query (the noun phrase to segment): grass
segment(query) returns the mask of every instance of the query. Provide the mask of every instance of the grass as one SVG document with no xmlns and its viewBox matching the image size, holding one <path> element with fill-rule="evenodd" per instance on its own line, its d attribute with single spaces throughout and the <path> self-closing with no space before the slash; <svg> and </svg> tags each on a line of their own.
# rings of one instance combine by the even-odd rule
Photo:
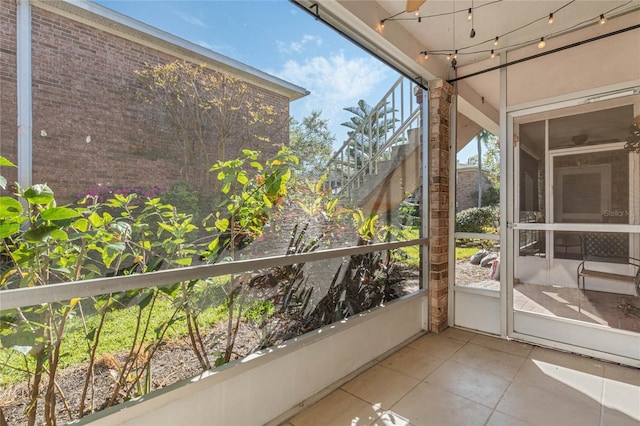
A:
<svg viewBox="0 0 640 426">
<path fill-rule="evenodd" d="M 469 258 L 479 250 L 479 248 L 475 247 L 456 247 L 456 260 L 465 259 Z"/>
<path fill-rule="evenodd" d="M 416 268 L 420 266 L 419 251 L 419 245 L 400 248 L 397 250 L 399 259 L 408 265 Z M 465 259 L 469 258 L 480 249 L 477 247 L 456 247 L 456 260 Z M 409 228 L 403 230 L 403 239 L 415 239 L 419 237 L 419 227 Z"/>
<path fill-rule="evenodd" d="M 418 268 L 420 267 L 420 247 L 417 245 L 400 248 L 394 251 L 394 259 L 401 261 L 411 267 Z M 419 227 L 408 227 L 403 229 L 401 235 L 398 235 L 398 240 L 410 240 L 419 238 L 419 234 L 420 232 Z"/>
</svg>

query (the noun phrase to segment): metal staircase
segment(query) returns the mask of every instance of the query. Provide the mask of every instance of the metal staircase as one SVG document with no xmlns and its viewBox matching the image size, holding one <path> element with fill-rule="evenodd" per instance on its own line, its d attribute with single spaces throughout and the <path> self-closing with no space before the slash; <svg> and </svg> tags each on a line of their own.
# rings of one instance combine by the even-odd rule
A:
<svg viewBox="0 0 640 426">
<path fill-rule="evenodd" d="M 328 177 L 325 182 L 325 187 L 341 198 L 349 200 L 358 207 L 372 211 L 385 211 L 396 206 L 419 186 L 420 164 L 419 154 L 421 105 L 415 99 L 420 87 L 402 76 L 396 82 L 363 120 L 357 129 L 350 132 L 350 136 L 334 154 L 326 167 Z"/>
</svg>

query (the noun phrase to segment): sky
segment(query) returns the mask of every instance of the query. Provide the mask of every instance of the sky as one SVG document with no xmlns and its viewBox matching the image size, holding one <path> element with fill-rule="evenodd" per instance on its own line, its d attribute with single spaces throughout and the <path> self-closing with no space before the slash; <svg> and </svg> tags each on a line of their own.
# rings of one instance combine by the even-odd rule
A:
<svg viewBox="0 0 640 426">
<path fill-rule="evenodd" d="M 351 114 L 342 109 L 356 105 L 361 98 L 374 106 L 399 77 L 397 73 L 295 5 L 285 0 L 264 0 L 260 1 L 238 0 L 162 1 L 158 0 L 132 1 L 94 0 L 99 4 L 211 50 L 300 86 L 309 91 L 310 95 L 290 104 L 290 113 L 299 122 L 313 110 L 321 110 L 324 118 L 329 120 L 329 128 L 337 137 L 334 148 L 339 147 L 346 138 L 347 128 L 339 124 L 348 120 Z"/>
</svg>

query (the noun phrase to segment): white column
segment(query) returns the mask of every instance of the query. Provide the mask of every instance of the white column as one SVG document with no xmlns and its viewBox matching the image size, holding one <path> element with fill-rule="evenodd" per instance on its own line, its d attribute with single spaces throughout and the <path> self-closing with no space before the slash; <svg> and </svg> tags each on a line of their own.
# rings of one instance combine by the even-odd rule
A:
<svg viewBox="0 0 640 426">
<path fill-rule="evenodd" d="M 17 121 L 17 151 L 18 183 L 22 189 L 32 185 L 32 91 L 31 58 L 31 6 L 29 0 L 17 0 L 17 7 Z"/>
<path fill-rule="evenodd" d="M 630 153 L 629 170 L 629 224 L 636 225 L 640 225 L 640 153 L 636 152 L 637 153 Z M 631 249 L 629 255 L 635 258 L 640 258 L 640 234 L 631 234 Z M 640 102 L 633 105 L 634 124 L 640 126 Z"/>
</svg>

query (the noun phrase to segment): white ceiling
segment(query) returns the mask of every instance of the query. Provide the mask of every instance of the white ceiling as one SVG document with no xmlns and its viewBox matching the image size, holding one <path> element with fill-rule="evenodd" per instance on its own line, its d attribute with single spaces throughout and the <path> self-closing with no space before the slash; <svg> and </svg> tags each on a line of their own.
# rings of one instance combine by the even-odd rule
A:
<svg viewBox="0 0 640 426">
<path fill-rule="evenodd" d="M 588 37 L 595 38 L 626 28 L 640 9 L 640 0 L 427 0 L 420 6 L 418 15 L 405 11 L 406 0 L 292 0 L 317 12 L 318 16 L 344 33 L 360 44 L 410 77 L 417 76 L 424 81 L 443 79 L 450 80 L 474 74 L 473 78 L 459 79 L 456 85 L 457 96 L 458 123 L 465 123 L 487 129 L 495 134 L 499 134 L 500 86 L 500 74 L 498 67 L 506 64 L 508 51 L 510 62 L 533 57 L 537 54 L 570 47 L 570 43 L 580 43 Z M 548 45 L 541 50 L 535 47 L 543 36 Z M 458 51 L 456 66 L 452 66 L 453 58 L 447 60 L 447 54 L 453 54 Z M 467 19 L 469 7 L 473 10 L 473 21 Z M 599 22 L 602 14 L 608 22 L 601 26 Z M 459 149 L 466 143 L 466 139 L 457 141 Z M 470 32 L 473 27 L 476 35 L 471 39 Z M 429 57 L 424 59 L 423 51 L 429 52 Z M 494 45 L 495 37 L 499 37 L 498 46 Z M 577 36 L 569 33 L 580 30 Z M 548 21 L 553 12 L 553 23 Z M 491 58 L 492 48 L 496 56 Z"/>
</svg>

